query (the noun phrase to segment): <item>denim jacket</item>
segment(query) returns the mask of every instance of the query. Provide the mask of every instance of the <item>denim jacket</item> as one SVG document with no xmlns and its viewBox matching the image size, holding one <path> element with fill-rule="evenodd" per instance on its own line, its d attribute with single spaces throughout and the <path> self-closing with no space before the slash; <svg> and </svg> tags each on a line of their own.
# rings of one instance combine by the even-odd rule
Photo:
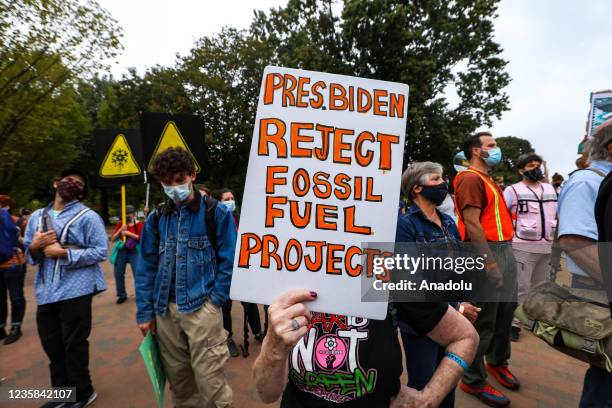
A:
<svg viewBox="0 0 612 408">
<path fill-rule="evenodd" d="M 442 228 L 427 218 L 418 205 L 414 204 L 409 207 L 406 213 L 399 216 L 398 218 L 396 234 L 396 242 L 400 243 L 405 242 L 429 243 L 450 242 L 461 241 L 460 235 L 454 220 L 448 215 L 436 210 L 442 224 Z M 405 322 L 399 321 L 399 325 L 400 331 L 416 336 L 416 331 Z M 458 308 L 458 302 L 450 302 L 451 306 Z"/>
<path fill-rule="evenodd" d="M 448 215 L 436 210 L 440 219 L 442 224 L 442 228 L 428 219 L 417 205 L 413 204 L 406 213 L 398 217 L 396 236 L 396 242 L 418 242 L 422 243 L 431 242 L 444 242 L 461 241 L 460 235 L 454 220 Z"/>
<path fill-rule="evenodd" d="M 178 312 L 186 313 L 197 311 L 208 299 L 219 308 L 228 299 L 231 281 L 236 241 L 236 228 L 230 212 L 223 205 L 217 205 L 215 211 L 216 235 L 216 248 L 213 247 L 208 237 L 205 218 L 207 197 L 199 194 L 196 189 L 194 200 L 187 206 L 177 207 L 171 201 L 164 207 L 164 211 L 157 217 L 154 210 L 148 217 L 141 236 L 141 251 L 135 279 L 137 310 L 137 323 L 144 323 L 154 319 L 155 314 L 165 316 L 167 312 L 172 275 L 176 273 L 175 282 L 175 296 Z"/>
</svg>

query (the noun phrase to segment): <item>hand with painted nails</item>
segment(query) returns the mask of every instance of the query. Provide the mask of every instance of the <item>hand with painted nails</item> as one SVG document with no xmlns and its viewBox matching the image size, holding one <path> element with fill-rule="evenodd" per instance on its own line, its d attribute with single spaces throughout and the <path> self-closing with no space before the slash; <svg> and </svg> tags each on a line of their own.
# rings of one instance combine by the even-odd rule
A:
<svg viewBox="0 0 612 408">
<path fill-rule="evenodd" d="M 288 369 L 287 358 L 292 349 L 303 337 L 307 333 L 311 318 L 311 314 L 304 302 L 316 300 L 317 293 L 309 290 L 291 290 L 280 295 L 270 306 L 268 310 L 269 318 L 269 329 L 263 342 L 261 351 L 253 366 L 253 372 L 256 388 L 261 399 L 266 403 L 271 403 L 277 400 L 283 392 L 286 383 L 283 379 L 288 378 Z"/>
<path fill-rule="evenodd" d="M 276 349 L 275 352 L 289 352 L 293 347 L 306 333 L 311 320 L 311 314 L 304 302 L 316 299 L 316 292 L 305 290 L 291 290 L 280 295 L 270 306 L 268 311 L 269 315 L 269 335 L 268 345 Z"/>
</svg>

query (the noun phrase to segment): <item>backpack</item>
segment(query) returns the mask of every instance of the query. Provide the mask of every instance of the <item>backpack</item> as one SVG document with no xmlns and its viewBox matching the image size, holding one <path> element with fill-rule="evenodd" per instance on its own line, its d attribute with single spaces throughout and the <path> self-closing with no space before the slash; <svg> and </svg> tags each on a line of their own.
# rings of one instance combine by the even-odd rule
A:
<svg viewBox="0 0 612 408">
<path fill-rule="evenodd" d="M 19 245 L 17 228 L 14 223 L 9 212 L 5 209 L 0 209 L 0 263 L 3 263 L 11 259 L 16 249 Z"/>
<path fill-rule="evenodd" d="M 216 219 L 215 215 L 216 211 L 216 208 L 218 204 L 218 200 L 214 199 L 213 197 L 207 196 L 205 203 L 206 207 L 205 220 L 207 231 L 208 239 L 216 252 L 217 248 L 216 241 Z M 158 239 L 159 237 L 159 224 L 160 216 L 164 211 L 169 202 L 164 202 L 158 206 L 155 210 L 153 214 L 154 218 L 154 232 Z"/>
<path fill-rule="evenodd" d="M 579 296 L 571 289 L 562 287 L 553 282 L 542 282 L 532 288 L 523 304 L 519 305 L 515 311 L 515 316 L 532 331 L 535 336 L 545 341 L 551 346 L 563 353 L 612 373 L 612 319 L 606 303 Z"/>
</svg>

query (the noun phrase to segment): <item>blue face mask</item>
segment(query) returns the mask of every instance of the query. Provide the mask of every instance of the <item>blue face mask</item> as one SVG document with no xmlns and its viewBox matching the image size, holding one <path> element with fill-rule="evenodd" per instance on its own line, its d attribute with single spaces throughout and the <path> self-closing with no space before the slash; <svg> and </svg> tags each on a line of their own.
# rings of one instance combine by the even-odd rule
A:
<svg viewBox="0 0 612 408">
<path fill-rule="evenodd" d="M 222 201 L 222 204 L 226 206 L 226 207 L 230 212 L 234 212 L 236 208 L 236 204 L 234 200 L 230 200 L 226 201 Z"/>
<path fill-rule="evenodd" d="M 496 148 L 485 151 L 488 153 L 488 157 L 484 157 L 482 158 L 487 165 L 489 167 L 493 167 L 500 163 L 502 158 L 502 152 L 500 148 L 496 146 Z"/>
<path fill-rule="evenodd" d="M 164 190 L 167 196 L 172 199 L 176 203 L 180 203 L 185 201 L 189 196 L 191 192 L 191 182 L 186 183 L 181 185 L 173 186 L 167 186 L 163 185 Z"/>
</svg>

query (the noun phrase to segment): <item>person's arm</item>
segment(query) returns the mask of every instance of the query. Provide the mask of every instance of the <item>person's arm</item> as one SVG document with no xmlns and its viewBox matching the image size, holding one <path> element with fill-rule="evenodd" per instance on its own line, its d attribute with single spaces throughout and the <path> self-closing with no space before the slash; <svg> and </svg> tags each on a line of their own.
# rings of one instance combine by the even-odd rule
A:
<svg viewBox="0 0 612 408">
<path fill-rule="evenodd" d="M 279 399 L 284 390 L 288 376 L 288 356 L 295 344 L 308 332 L 311 319 L 311 314 L 303 302 L 310 301 L 316 299 L 316 293 L 306 290 L 291 290 L 280 295 L 270 306 L 268 310 L 269 318 L 269 329 L 262 345 L 261 351 L 253 364 L 253 375 L 258 394 L 264 403 L 272 403 Z M 296 320 L 300 326 L 297 331 L 292 326 L 292 320 Z"/>
<path fill-rule="evenodd" d="M 38 218 L 40 216 L 39 212 L 35 212 L 28 223 L 27 225 L 23 243 L 27 262 L 33 265 L 40 264 L 42 259 L 41 255 L 44 248 L 57 242 L 57 239 L 55 231 L 42 232 L 36 231 Z"/>
<path fill-rule="evenodd" d="M 590 275 L 594 279 L 600 282 L 603 280 L 599 260 L 598 247 L 596 242 L 589 238 L 578 235 L 573 235 L 567 234 L 559 238 L 559 244 L 561 248 L 579 267 Z"/>
<path fill-rule="evenodd" d="M 156 215 L 156 209 L 149 214 L 142 232 L 141 241 L 141 246 L 138 264 L 135 273 L 135 286 L 137 310 L 136 319 L 139 326 L 144 335 L 149 330 L 154 331 L 154 319 L 153 294 L 155 278 L 158 269 L 159 259 L 159 242 L 158 221 Z"/>
<path fill-rule="evenodd" d="M 85 248 L 72 248 L 64 249 L 66 253 L 65 257 L 59 256 L 61 264 L 73 268 L 77 268 L 89 266 L 102 262 L 107 259 L 108 251 L 108 245 L 106 232 L 104 228 L 104 224 L 100 216 L 93 211 L 89 211 L 78 224 L 83 228 L 82 236 L 85 244 Z M 74 224 L 71 228 L 75 228 Z"/>
<path fill-rule="evenodd" d="M 215 282 L 210 297 L 213 304 L 220 307 L 226 302 L 229 297 L 230 286 L 233 270 L 234 258 L 237 235 L 236 228 L 231 214 L 224 206 L 218 205 L 216 208 L 215 220 L 216 224 L 216 240 L 217 246 L 216 250 L 217 266 L 217 272 L 215 276 Z"/>
<path fill-rule="evenodd" d="M 559 246 L 585 272 L 598 281 L 602 280 L 601 271 L 598 261 L 598 254 L 597 245 L 598 233 L 594 210 L 599 184 L 592 179 L 596 176 L 589 171 L 582 171 L 572 176 L 568 181 L 559 199 L 558 208 L 558 226 L 557 233 L 559 237 Z"/>
<path fill-rule="evenodd" d="M 466 236 L 475 248 L 479 254 L 482 254 L 486 256 L 485 264 L 487 276 L 493 285 L 497 288 L 501 287 L 503 283 L 503 277 L 496 263 L 495 258 L 490 248 L 480 221 L 481 209 L 476 207 L 468 206 L 462 210 L 462 215 L 466 230 Z"/>
<path fill-rule="evenodd" d="M 403 385 L 400 392 L 392 401 L 391 408 L 430 407 L 438 406 L 449 392 L 454 389 L 464 373 L 464 369 L 456 362 L 447 357 L 441 360 L 432 377 L 423 390 L 419 391 Z M 454 309 L 448 305 L 446 312 L 427 336 L 437 343 L 446 348 L 446 352 L 452 353 L 464 361 L 467 366 L 471 364 L 475 356 L 479 341 L 478 334 L 469 322 Z"/>
<path fill-rule="evenodd" d="M 514 205 L 516 205 L 514 198 L 514 189 L 510 186 L 505 188 L 503 194 L 506 205 L 511 214 L 514 214 L 514 208 L 513 210 Z"/>
<path fill-rule="evenodd" d="M 120 238 L 122 230 L 123 230 L 123 226 L 120 220 L 115 226 L 113 234 L 111 236 L 110 240 L 113 242 Z"/>
</svg>

